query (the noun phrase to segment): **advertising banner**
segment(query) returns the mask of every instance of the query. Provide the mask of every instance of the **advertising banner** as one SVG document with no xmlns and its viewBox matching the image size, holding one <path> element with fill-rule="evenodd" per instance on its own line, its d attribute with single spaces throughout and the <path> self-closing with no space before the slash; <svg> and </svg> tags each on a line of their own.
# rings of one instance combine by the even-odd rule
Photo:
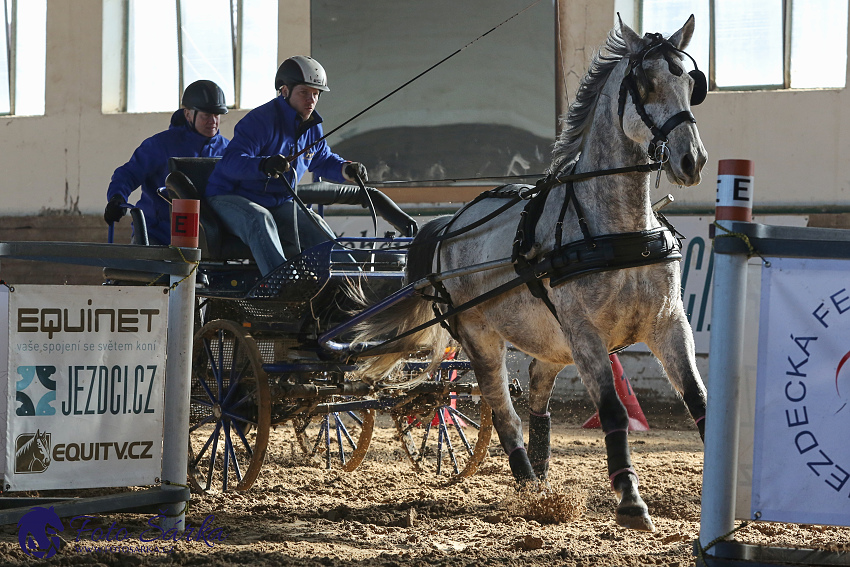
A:
<svg viewBox="0 0 850 567">
<path fill-rule="evenodd" d="M 160 476 L 161 464 L 167 318 L 167 297 L 160 288 L 134 287 L 51 286 L 16 286 L 8 296 L 8 360 L 6 434 L 4 483 L 7 491 L 150 485 Z"/>
<path fill-rule="evenodd" d="M 850 335 L 850 260 L 769 258 L 770 266 L 763 269 L 759 334 L 751 508 L 752 515 L 759 513 L 762 520 L 850 526 L 850 447 L 846 437 L 850 420 L 850 345 L 847 340 Z"/>
<path fill-rule="evenodd" d="M 9 288 L 4 285 L 0 285 L 0 385 L 4 385 L 8 383 L 8 314 Z M 7 396 L 0 394 L 0 423 L 7 424 Z M 5 445 L 6 441 L 5 436 L 0 435 L 0 477 L 2 477 L 5 470 L 5 461 L 2 457 L 5 453 Z M 5 395 L 5 390 L 0 389 Z"/>
</svg>

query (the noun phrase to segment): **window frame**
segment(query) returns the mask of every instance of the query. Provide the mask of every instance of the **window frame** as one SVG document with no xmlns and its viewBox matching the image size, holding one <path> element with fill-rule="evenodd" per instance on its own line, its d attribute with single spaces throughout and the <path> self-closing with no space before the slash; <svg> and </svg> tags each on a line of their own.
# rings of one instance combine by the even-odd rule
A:
<svg viewBox="0 0 850 567">
<path fill-rule="evenodd" d="M 125 113 L 132 114 L 148 112 L 159 112 L 159 110 L 128 110 L 129 87 L 132 71 L 130 61 L 130 0 L 105 0 L 105 4 L 111 4 L 112 20 L 115 26 L 111 31 L 107 29 L 107 17 L 104 18 L 104 40 L 103 113 Z M 233 100 L 228 95 L 228 109 L 243 109 L 243 41 L 245 21 L 245 0 L 230 0 L 229 21 L 230 38 L 229 42 L 231 54 L 230 62 L 233 72 Z M 178 107 L 183 92 L 188 84 L 184 67 L 184 40 L 182 26 L 183 0 L 174 0 L 177 41 L 178 93 L 176 93 L 176 102 Z M 107 45 L 117 47 L 120 43 L 120 52 L 111 63 L 107 63 Z M 275 66 L 276 70 L 277 49 L 278 37 L 274 42 Z M 110 91 L 109 84 L 118 86 Z"/>
<path fill-rule="evenodd" d="M 46 76 L 47 70 L 46 51 L 47 0 L 43 0 L 40 4 L 30 3 L 21 11 L 20 6 L 21 0 L 6 0 L 0 4 L 1 12 L 0 25 L 4 26 L 6 42 L 2 47 L 6 53 L 7 59 L 4 79 L 8 88 L 9 110 L 0 111 L 0 116 L 41 116 L 45 115 Z M 24 56 L 29 67 L 20 67 L 19 63 L 20 53 Z M 19 36 L 23 11 L 25 23 L 24 27 L 25 35 Z M 39 103 L 31 104 L 37 95 Z M 37 24 L 39 29 L 33 28 L 32 24 Z M 18 69 L 24 71 L 23 76 Z M 35 78 L 40 72 L 40 78 Z"/>
<path fill-rule="evenodd" d="M 708 81 L 709 91 L 721 92 L 742 91 L 810 90 L 814 89 L 835 90 L 846 88 L 848 78 L 845 68 L 845 86 L 809 87 L 792 87 L 791 82 L 792 40 L 793 20 L 792 16 L 794 0 L 782 0 L 782 43 L 783 77 L 782 84 L 748 85 L 740 85 L 718 86 L 716 81 L 717 65 L 716 57 L 717 41 L 716 15 L 715 0 L 708 0 L 709 30 L 708 69 L 706 73 Z M 638 25 L 639 33 L 645 33 L 644 24 L 644 0 L 635 0 L 636 21 Z M 846 50 L 850 41 L 849 33 L 845 41 Z"/>
<path fill-rule="evenodd" d="M 17 20 L 16 16 L 17 8 L 17 0 L 7 0 L 3 4 L 3 24 L 6 30 L 6 43 L 5 47 L 7 55 L 7 76 L 9 95 L 9 109 L 8 113 L 0 111 L 0 116 L 15 116 L 16 98 L 15 94 L 16 84 L 16 50 Z M 11 16 L 7 11 L 6 2 L 11 3 Z"/>
</svg>

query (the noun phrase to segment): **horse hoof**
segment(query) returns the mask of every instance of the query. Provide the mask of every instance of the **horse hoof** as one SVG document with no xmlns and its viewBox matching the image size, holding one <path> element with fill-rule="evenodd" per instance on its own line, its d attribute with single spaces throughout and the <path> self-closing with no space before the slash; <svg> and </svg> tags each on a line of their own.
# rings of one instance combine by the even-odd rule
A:
<svg viewBox="0 0 850 567">
<path fill-rule="evenodd" d="M 647 511 L 637 508 L 632 510 L 618 510 L 616 514 L 616 521 L 617 525 L 630 529 L 649 532 L 655 532 L 655 527 Z"/>
<path fill-rule="evenodd" d="M 542 486 L 539 480 L 535 478 L 535 479 L 526 478 L 526 479 L 517 480 L 515 485 L 517 492 L 523 492 L 536 493 L 541 492 Z"/>
</svg>

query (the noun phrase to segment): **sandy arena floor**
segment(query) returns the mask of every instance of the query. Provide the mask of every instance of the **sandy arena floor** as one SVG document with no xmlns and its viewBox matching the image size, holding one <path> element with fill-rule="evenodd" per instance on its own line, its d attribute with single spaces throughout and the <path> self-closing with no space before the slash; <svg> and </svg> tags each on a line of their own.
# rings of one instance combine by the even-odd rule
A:
<svg viewBox="0 0 850 567">
<path fill-rule="evenodd" d="M 248 492 L 195 496 L 186 519 L 197 527 L 207 518 L 209 543 L 179 541 L 164 552 L 153 548 L 93 553 L 75 548 L 74 532 L 67 528 L 61 535 L 66 543 L 56 557 L 40 561 L 27 556 L 19 548 L 16 525 L 0 527 L 0 565 L 202 565 L 206 567 L 233 565 L 271 566 L 276 565 L 384 566 L 419 565 L 639 566 L 644 565 L 684 566 L 694 564 L 692 546 L 699 529 L 702 446 L 697 433 L 683 415 L 646 411 L 652 431 L 631 434 L 633 461 L 640 475 L 642 493 L 657 529 L 653 534 L 625 530 L 613 523 L 615 498 L 608 486 L 601 432 L 578 427 L 589 414 L 576 412 L 555 417 L 550 481 L 553 491 L 548 495 L 519 495 L 512 484 L 506 457 L 495 447 L 477 474 L 459 484 L 414 472 L 386 419 L 379 419 L 367 457 L 356 471 L 323 470 L 321 462 L 308 460 L 299 449 L 288 425 L 273 430 L 267 460 L 254 487 Z M 850 552 L 850 528 L 756 523 L 737 533 L 738 541 L 790 546 L 823 546 Z M 106 530 L 114 523 L 132 534 L 142 534 L 150 516 L 112 514 L 98 516 L 88 525 Z M 138 537 L 126 541 L 141 546 Z"/>
</svg>

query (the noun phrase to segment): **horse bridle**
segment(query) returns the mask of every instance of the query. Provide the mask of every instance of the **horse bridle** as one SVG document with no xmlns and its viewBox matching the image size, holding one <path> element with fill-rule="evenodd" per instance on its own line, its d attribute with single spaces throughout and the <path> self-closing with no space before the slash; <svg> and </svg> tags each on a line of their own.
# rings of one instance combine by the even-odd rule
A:
<svg viewBox="0 0 850 567">
<path fill-rule="evenodd" d="M 673 57 L 674 53 L 685 55 L 693 62 L 694 68 L 688 75 L 695 81 L 690 100 L 690 106 L 695 106 L 704 102 L 707 92 L 707 82 L 705 76 L 698 68 L 696 62 L 690 54 L 677 48 L 660 34 L 645 34 L 651 40 L 639 53 L 631 55 L 629 59 L 628 70 L 621 83 L 618 102 L 618 113 L 622 127 L 623 116 L 627 97 L 630 94 L 637 113 L 654 136 L 648 147 L 648 155 L 655 161 L 666 161 L 666 145 L 670 132 L 682 123 L 697 123 L 690 110 L 684 110 L 671 116 L 662 126 L 657 126 L 647 112 L 640 92 L 639 83 L 646 93 L 652 90 L 651 82 L 646 75 L 643 65 L 646 58 L 653 51 L 659 51 L 666 62 L 671 73 L 676 76 L 681 76 L 683 69 Z"/>
</svg>

